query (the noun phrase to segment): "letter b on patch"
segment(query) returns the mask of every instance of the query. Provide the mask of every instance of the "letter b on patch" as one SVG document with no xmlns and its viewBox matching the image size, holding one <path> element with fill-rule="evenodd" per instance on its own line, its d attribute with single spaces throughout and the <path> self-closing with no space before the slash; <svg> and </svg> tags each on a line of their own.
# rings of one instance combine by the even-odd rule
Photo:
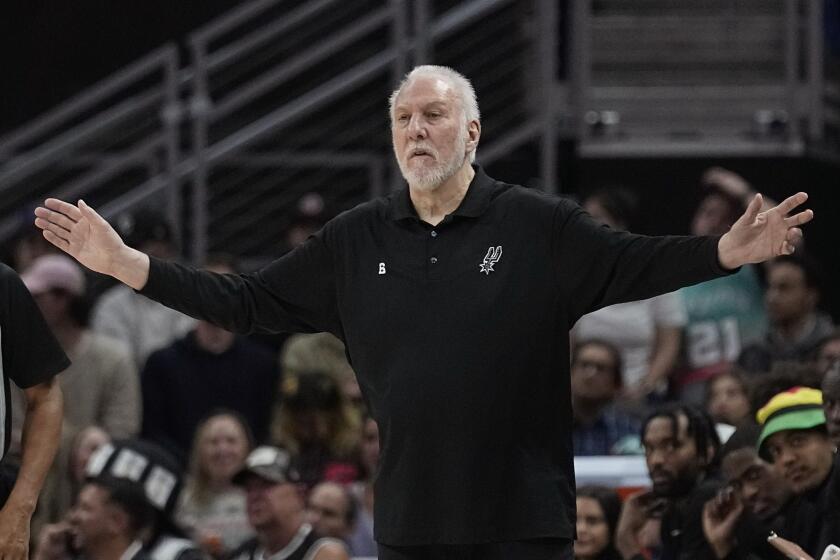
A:
<svg viewBox="0 0 840 560">
<path fill-rule="evenodd" d="M 384 261 L 379 263 L 378 274 L 381 275 L 385 275 L 386 273 L 386 269 Z"/>
</svg>

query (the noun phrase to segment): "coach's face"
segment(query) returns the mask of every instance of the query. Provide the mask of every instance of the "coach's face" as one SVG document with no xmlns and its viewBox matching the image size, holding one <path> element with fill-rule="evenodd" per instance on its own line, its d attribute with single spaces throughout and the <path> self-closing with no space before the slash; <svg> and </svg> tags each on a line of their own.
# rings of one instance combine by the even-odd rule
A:
<svg viewBox="0 0 840 560">
<path fill-rule="evenodd" d="M 432 76 L 419 76 L 405 85 L 395 101 L 392 128 L 392 138 L 394 150 L 401 172 L 411 187 L 426 191 L 433 190 L 452 176 L 464 165 L 468 165 L 468 149 L 473 150 L 477 141 L 477 122 L 467 124 L 460 99 L 454 87 L 443 78 Z"/>
</svg>

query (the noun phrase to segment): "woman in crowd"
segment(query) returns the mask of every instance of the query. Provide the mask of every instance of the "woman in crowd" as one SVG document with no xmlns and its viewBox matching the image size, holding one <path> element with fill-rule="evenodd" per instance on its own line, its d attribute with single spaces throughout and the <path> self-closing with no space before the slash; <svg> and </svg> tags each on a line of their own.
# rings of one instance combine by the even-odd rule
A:
<svg viewBox="0 0 840 560">
<path fill-rule="evenodd" d="M 715 422 L 734 426 L 738 426 L 751 419 L 749 396 L 749 391 L 746 380 L 743 375 L 735 371 L 728 371 L 710 379 L 707 383 L 706 410 Z"/>
<path fill-rule="evenodd" d="M 346 484 L 357 480 L 359 474 L 355 459 L 357 455 L 361 422 L 357 411 L 347 402 L 337 382 L 331 375 L 321 372 L 306 372 L 296 375 L 286 375 L 283 380 L 281 401 L 274 415 L 270 435 L 275 444 L 289 451 L 304 484 L 309 489 L 324 480 Z"/>
<path fill-rule="evenodd" d="M 598 486 L 585 486 L 577 489 L 577 538 L 574 544 L 574 556 L 576 560 L 618 560 L 620 557 L 613 546 L 613 538 L 621 507 L 619 498 L 615 491 L 609 488 Z"/>
<path fill-rule="evenodd" d="M 245 421 L 238 413 L 228 410 L 219 410 L 201 421 L 196 431 L 189 460 L 189 473 L 176 516 L 177 521 L 206 552 L 217 558 L 232 550 L 253 535 L 247 517 L 244 491 L 232 483 L 233 476 L 240 470 L 253 445 L 252 437 Z"/>
</svg>

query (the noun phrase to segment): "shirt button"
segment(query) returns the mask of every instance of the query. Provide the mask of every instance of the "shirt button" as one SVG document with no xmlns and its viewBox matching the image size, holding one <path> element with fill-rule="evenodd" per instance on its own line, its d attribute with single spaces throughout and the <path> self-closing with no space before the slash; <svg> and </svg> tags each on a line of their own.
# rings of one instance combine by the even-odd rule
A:
<svg viewBox="0 0 840 560">
<path fill-rule="evenodd" d="M 434 239 L 435 236 L 436 238 L 438 234 L 437 233 L 434 229 L 432 232 L 431 230 L 431 235 Z"/>
<path fill-rule="evenodd" d="M 430 259 L 430 263 L 432 264 L 436 264 L 438 260 L 437 257 L 431 257 Z"/>
</svg>

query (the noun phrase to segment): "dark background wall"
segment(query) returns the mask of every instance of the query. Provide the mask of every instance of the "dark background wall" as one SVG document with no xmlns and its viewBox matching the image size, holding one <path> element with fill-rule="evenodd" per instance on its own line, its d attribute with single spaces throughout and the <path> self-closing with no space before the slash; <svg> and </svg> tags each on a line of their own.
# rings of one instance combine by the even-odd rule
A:
<svg viewBox="0 0 840 560">
<path fill-rule="evenodd" d="M 0 134 L 26 121 L 169 40 L 182 38 L 191 30 L 241 2 L 233 0 L 126 0 L 76 0 L 66 1 L 44 0 L 5 0 L 0 9 L 0 64 L 3 86 L 0 107 Z"/>
</svg>

